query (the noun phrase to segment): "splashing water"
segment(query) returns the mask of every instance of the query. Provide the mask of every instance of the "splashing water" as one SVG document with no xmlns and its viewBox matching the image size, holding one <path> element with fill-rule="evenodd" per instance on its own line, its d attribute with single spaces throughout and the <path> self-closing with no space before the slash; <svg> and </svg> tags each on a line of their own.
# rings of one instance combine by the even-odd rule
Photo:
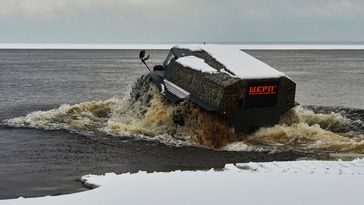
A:
<svg viewBox="0 0 364 205">
<path fill-rule="evenodd" d="M 361 134 L 356 135 L 351 135 L 347 133 L 338 133 L 338 131 L 345 131 L 350 125 L 351 121 L 337 113 L 323 114 L 316 114 L 312 111 L 303 109 L 302 107 L 297 107 L 282 117 L 280 124 L 274 126 L 269 128 L 262 128 L 255 133 L 255 140 L 261 143 L 272 145 L 281 146 L 285 149 L 289 148 L 296 150 L 318 150 L 325 151 L 348 152 L 364 153 L 364 136 Z"/>
<path fill-rule="evenodd" d="M 123 98 L 114 97 L 104 101 L 85 102 L 73 105 L 63 105 L 56 109 L 45 111 L 37 111 L 24 116 L 2 121 L 6 125 L 16 127 L 25 127 L 52 130 L 66 130 L 85 135 L 95 135 L 99 133 L 118 136 L 131 136 L 139 139 L 154 140 L 170 145 L 177 146 L 191 145 L 233 151 L 279 151 L 292 150 L 305 152 L 309 151 L 332 152 L 345 152 L 364 153 L 364 147 L 363 124 L 360 118 L 351 120 L 336 112 L 319 113 L 300 107 L 296 107 L 282 117 L 280 123 L 274 127 L 262 128 L 248 136 L 241 134 L 235 134 L 233 128 L 223 120 L 220 116 L 206 112 L 190 102 L 183 102 L 177 105 L 172 104 L 161 95 L 156 87 L 150 84 L 148 76 L 142 76 L 129 90 L 128 95 Z"/>
</svg>

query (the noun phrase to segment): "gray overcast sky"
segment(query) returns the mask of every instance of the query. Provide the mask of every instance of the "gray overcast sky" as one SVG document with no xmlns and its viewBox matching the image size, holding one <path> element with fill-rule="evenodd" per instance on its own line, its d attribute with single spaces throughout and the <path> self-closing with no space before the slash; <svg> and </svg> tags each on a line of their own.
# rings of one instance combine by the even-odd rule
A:
<svg viewBox="0 0 364 205">
<path fill-rule="evenodd" d="M 163 43 L 210 42 L 259 42 L 304 41 L 364 41 L 364 0 L 359 0 L 0 0 L 0 43 Z"/>
</svg>

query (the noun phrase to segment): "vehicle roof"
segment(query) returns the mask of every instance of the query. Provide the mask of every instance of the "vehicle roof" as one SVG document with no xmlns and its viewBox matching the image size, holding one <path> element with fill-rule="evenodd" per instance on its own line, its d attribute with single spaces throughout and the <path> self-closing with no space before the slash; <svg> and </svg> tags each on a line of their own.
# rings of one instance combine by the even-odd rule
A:
<svg viewBox="0 0 364 205">
<path fill-rule="evenodd" d="M 240 50 L 230 46 L 223 45 L 207 44 L 209 45 L 189 46 L 184 45 L 182 46 L 174 46 L 171 50 L 174 54 L 179 57 L 180 61 L 183 60 L 185 63 L 189 59 L 182 59 L 192 54 L 190 52 L 204 52 L 206 53 L 223 66 L 223 69 L 212 66 L 220 72 L 224 72 L 228 74 L 233 77 L 244 79 L 257 79 L 278 78 L 286 75 L 265 63 L 246 53 Z M 189 66 L 193 69 L 201 70 L 200 68 L 207 65 L 198 65 L 194 67 Z M 204 59 L 206 64 L 213 65 L 208 62 Z M 196 65 L 196 61 L 190 64 L 192 65 Z M 201 61 L 199 62 L 203 64 L 205 62 Z"/>
</svg>

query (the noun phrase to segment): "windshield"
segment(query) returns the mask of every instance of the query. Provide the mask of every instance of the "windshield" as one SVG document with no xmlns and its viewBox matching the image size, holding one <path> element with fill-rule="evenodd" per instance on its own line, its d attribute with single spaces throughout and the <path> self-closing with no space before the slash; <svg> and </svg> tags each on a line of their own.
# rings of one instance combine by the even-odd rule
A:
<svg viewBox="0 0 364 205">
<path fill-rule="evenodd" d="M 166 59 L 163 64 L 164 67 L 166 67 L 174 57 L 174 55 L 172 51 L 170 51 Z"/>
</svg>

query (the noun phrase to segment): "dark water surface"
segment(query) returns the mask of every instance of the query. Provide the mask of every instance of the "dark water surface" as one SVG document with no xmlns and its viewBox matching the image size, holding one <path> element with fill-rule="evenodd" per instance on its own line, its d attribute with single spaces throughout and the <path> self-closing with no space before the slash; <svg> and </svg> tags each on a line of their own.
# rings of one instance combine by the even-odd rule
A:
<svg viewBox="0 0 364 205">
<path fill-rule="evenodd" d="M 104 136 L 87 137 L 60 131 L 51 131 L 11 128 L 0 125 L 0 199 L 9 198 L 63 194 L 84 190 L 77 178 L 86 174 L 101 174 L 107 172 L 125 173 L 141 170 L 152 171 L 190 170 L 216 168 L 221 168 L 227 163 L 257 161 L 290 160 L 298 158 L 299 154 L 290 152 L 273 154 L 248 152 L 230 152 L 216 151 L 193 147 L 174 147 L 154 142 L 140 141 L 127 138 Z M 103 100 L 115 96 L 123 96 L 127 90 L 127 86 L 146 71 L 137 58 L 138 50 L 0 50 L 0 120 L 12 118 L 37 110 L 47 110 L 65 103 L 70 104 L 95 100 Z M 247 52 L 289 75 L 297 84 L 297 101 L 305 105 L 336 106 L 364 109 L 364 95 L 362 91 L 364 84 L 364 50 L 356 50 L 251 51 Z M 161 64 L 168 51 L 151 51 L 150 64 Z"/>
</svg>

